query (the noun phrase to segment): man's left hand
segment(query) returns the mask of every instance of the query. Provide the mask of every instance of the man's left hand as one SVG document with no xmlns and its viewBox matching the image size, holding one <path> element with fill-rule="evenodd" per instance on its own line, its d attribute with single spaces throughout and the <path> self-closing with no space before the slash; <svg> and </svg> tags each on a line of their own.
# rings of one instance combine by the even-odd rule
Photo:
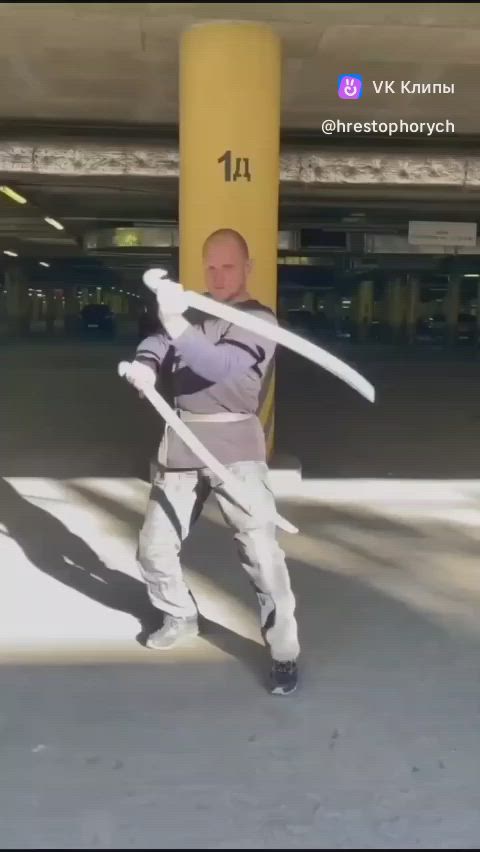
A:
<svg viewBox="0 0 480 852">
<path fill-rule="evenodd" d="M 188 301 L 184 290 L 181 284 L 167 280 L 161 283 L 156 292 L 159 318 L 170 337 L 174 339 L 179 336 L 188 328 L 189 324 L 181 315 L 188 309 Z"/>
<path fill-rule="evenodd" d="M 161 322 L 171 339 L 178 337 L 189 327 L 189 323 L 182 316 L 188 306 L 187 297 L 181 284 L 168 279 L 166 269 L 153 268 L 146 271 L 143 276 L 144 283 L 156 296 L 158 308 L 158 315 Z"/>
<path fill-rule="evenodd" d="M 182 315 L 188 307 L 187 297 L 181 284 L 167 280 L 159 286 L 156 293 L 160 320 L 165 324 L 171 317 Z"/>
</svg>

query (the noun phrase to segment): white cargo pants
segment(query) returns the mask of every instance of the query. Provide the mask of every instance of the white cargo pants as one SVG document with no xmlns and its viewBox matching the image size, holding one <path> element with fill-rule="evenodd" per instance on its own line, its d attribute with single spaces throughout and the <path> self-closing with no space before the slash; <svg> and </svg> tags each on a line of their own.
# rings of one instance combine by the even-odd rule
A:
<svg viewBox="0 0 480 852">
<path fill-rule="evenodd" d="M 154 479 L 144 524 L 139 537 L 138 559 L 152 605 L 166 613 L 178 617 L 196 616 L 196 607 L 183 576 L 180 560 L 181 547 L 198 517 L 209 494 L 213 491 L 225 521 L 233 529 L 241 563 L 254 586 L 259 604 L 262 633 L 274 659 L 283 662 L 296 659 L 299 654 L 298 632 L 295 616 L 295 604 L 284 554 L 277 542 L 275 522 L 261 523 L 230 502 L 221 486 L 214 482 L 208 470 L 166 471 L 158 471 Z M 241 462 L 228 467 L 244 484 L 247 491 L 263 511 L 262 516 L 274 518 L 275 500 L 268 483 L 268 466 L 260 462 Z"/>
</svg>

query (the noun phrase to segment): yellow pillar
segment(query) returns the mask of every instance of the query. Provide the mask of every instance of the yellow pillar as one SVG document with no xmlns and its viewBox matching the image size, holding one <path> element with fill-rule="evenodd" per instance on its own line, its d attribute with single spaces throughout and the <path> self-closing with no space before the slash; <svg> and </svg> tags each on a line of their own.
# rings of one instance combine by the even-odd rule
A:
<svg viewBox="0 0 480 852">
<path fill-rule="evenodd" d="M 480 343 L 480 280 L 477 286 L 477 303 L 476 310 L 477 332 L 476 342 L 478 346 Z"/>
<path fill-rule="evenodd" d="M 17 264 L 8 267 L 5 276 L 7 311 L 8 325 L 9 332 L 14 335 L 23 334 L 27 334 L 30 327 L 30 309 L 27 282 L 23 269 Z"/>
<path fill-rule="evenodd" d="M 415 343 L 415 338 L 419 306 L 419 280 L 412 275 L 409 275 L 407 279 L 406 306 L 406 318 L 407 340 L 410 344 Z"/>
<path fill-rule="evenodd" d="M 50 288 L 46 290 L 46 330 L 47 334 L 53 334 L 55 329 L 55 322 L 57 311 L 57 307 L 55 297 L 54 290 Z"/>
<path fill-rule="evenodd" d="M 446 301 L 447 335 L 449 344 L 454 344 L 456 340 L 457 332 L 459 308 L 460 308 L 460 277 L 456 275 L 449 276 L 448 291 Z"/>
<path fill-rule="evenodd" d="M 114 313 L 118 318 L 122 313 L 122 297 L 119 293 L 114 293 L 111 298 L 112 308 Z"/>
<path fill-rule="evenodd" d="M 238 230 L 246 240 L 254 263 L 249 288 L 251 295 L 277 312 L 277 270 L 281 53 L 279 39 L 273 31 L 259 23 L 219 21 L 195 26 L 183 35 L 180 54 L 180 182 L 179 191 L 180 279 L 183 285 L 199 292 L 203 291 L 202 247 L 207 237 L 220 227 Z M 273 448 L 274 375 L 266 385 L 260 413 L 264 425 L 269 453 Z"/>
<path fill-rule="evenodd" d="M 404 290 L 403 289 L 401 279 L 397 278 L 388 282 L 388 321 L 390 332 L 390 337 L 393 342 L 397 342 L 399 340 L 404 320 L 405 310 Z"/>
<path fill-rule="evenodd" d="M 75 332 L 78 322 L 78 318 L 80 311 L 80 306 L 78 301 L 76 288 L 72 286 L 64 287 L 64 296 L 65 300 L 64 309 L 64 329 L 67 334 Z"/>
<path fill-rule="evenodd" d="M 364 280 L 359 282 L 356 301 L 357 335 L 359 341 L 364 342 L 368 337 L 370 327 L 373 317 L 373 281 Z"/>
<path fill-rule="evenodd" d="M 40 298 L 35 291 L 29 298 L 31 299 L 32 308 L 31 315 L 32 323 L 38 324 L 40 320 L 41 315 L 40 302 Z"/>
</svg>

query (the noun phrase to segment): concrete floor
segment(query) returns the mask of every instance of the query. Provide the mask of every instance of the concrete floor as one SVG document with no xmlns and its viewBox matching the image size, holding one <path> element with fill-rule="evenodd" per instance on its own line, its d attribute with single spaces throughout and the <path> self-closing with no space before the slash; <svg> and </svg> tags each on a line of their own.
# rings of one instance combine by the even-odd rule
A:
<svg viewBox="0 0 480 852">
<path fill-rule="evenodd" d="M 376 410 L 316 372 L 316 395 L 304 390 L 313 373 L 292 359 L 282 359 L 279 371 L 278 435 L 284 450 L 299 452 L 310 477 L 296 494 L 283 495 L 279 509 L 301 528 L 298 537 L 281 536 L 289 557 L 304 651 L 301 687 L 295 697 L 274 700 L 263 689 L 268 662 L 258 634 L 254 601 L 215 506 L 209 504 L 185 551 L 185 569 L 206 620 L 204 636 L 168 658 L 143 649 L 140 635 L 153 621 L 135 565 L 135 542 L 149 488 L 142 478 L 158 426 L 157 417 L 114 377 L 114 364 L 129 354 L 128 347 L 39 346 L 1 348 L 0 563 L 3 579 L 0 601 L 0 839 L 4 848 L 477 848 L 479 835 L 480 727 L 480 478 L 476 434 L 478 367 L 474 362 L 423 362 L 406 366 L 371 358 L 364 368 L 379 385 L 381 402 Z"/>
</svg>

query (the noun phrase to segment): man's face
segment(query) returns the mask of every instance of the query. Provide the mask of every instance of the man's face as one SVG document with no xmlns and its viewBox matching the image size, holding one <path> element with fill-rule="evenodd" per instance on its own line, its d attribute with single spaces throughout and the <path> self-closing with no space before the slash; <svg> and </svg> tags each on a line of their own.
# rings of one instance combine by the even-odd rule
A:
<svg viewBox="0 0 480 852">
<path fill-rule="evenodd" d="M 233 237 L 218 237 L 207 244 L 204 255 L 204 265 L 206 284 L 208 291 L 212 297 L 219 301 L 226 302 L 241 301 L 247 297 L 247 281 L 251 266 L 249 259 L 244 254 L 241 247 Z"/>
</svg>

